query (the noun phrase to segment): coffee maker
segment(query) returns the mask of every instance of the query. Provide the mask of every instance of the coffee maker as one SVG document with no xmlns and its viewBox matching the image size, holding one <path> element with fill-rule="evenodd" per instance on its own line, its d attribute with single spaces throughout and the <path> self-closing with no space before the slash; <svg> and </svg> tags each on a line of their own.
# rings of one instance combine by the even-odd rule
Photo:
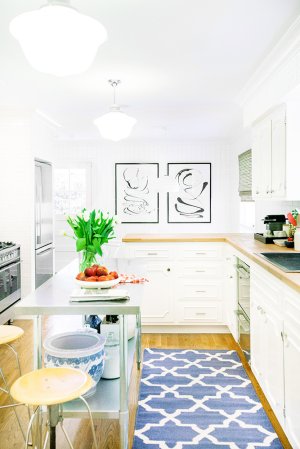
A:
<svg viewBox="0 0 300 449">
<path fill-rule="evenodd" d="M 282 236 L 278 236 L 274 235 L 274 231 L 276 232 L 275 233 L 284 231 L 283 230 L 283 226 L 286 222 L 286 218 L 285 215 L 267 215 L 262 219 L 264 223 L 266 226 L 266 231 L 263 233 L 255 233 L 254 236 L 255 239 L 260 241 L 264 243 L 273 243 L 274 238 L 279 239 L 286 239 L 286 235 Z"/>
</svg>

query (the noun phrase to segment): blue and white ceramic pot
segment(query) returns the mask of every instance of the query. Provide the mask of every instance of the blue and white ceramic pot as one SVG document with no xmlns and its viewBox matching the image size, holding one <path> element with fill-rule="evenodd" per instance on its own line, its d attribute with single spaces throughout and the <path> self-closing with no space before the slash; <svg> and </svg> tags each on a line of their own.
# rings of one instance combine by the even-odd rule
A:
<svg viewBox="0 0 300 449">
<path fill-rule="evenodd" d="M 82 370 L 90 375 L 94 382 L 93 387 L 83 396 L 88 397 L 95 393 L 97 384 L 101 378 L 104 368 L 104 351 L 105 337 L 97 333 L 84 330 L 76 331 L 62 333 L 51 336 L 45 339 L 44 344 L 45 353 L 44 358 L 45 367 L 71 367 Z"/>
</svg>

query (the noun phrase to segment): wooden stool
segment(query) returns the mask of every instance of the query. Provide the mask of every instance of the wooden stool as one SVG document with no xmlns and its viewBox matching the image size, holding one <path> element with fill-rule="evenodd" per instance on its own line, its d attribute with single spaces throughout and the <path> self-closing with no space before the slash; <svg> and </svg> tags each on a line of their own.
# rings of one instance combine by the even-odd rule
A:
<svg viewBox="0 0 300 449">
<path fill-rule="evenodd" d="M 71 400 L 80 398 L 85 404 L 88 410 L 91 424 L 95 448 L 97 449 L 97 444 L 91 411 L 86 401 L 82 396 L 92 387 L 93 383 L 92 378 L 87 374 L 82 371 L 73 368 L 58 367 L 54 368 L 44 368 L 27 373 L 15 381 L 11 388 L 11 395 L 18 402 L 37 407 L 31 418 L 28 428 L 25 443 L 25 449 L 27 449 L 29 436 L 34 418 L 39 414 L 41 406 L 47 406 L 48 416 L 48 428 L 42 448 L 46 448 L 49 436 L 50 436 L 50 449 L 56 449 L 56 427 L 59 422 L 62 430 L 71 449 L 74 449 L 63 425 L 62 404 Z M 41 438 L 39 437 L 38 445 L 41 443 Z"/>
<path fill-rule="evenodd" d="M 5 346 L 9 348 L 13 353 L 16 359 L 20 377 L 22 375 L 21 370 L 20 363 L 17 351 L 13 347 L 11 344 L 23 335 L 24 331 L 20 327 L 9 325 L 0 325 L 0 347 Z M 0 387 L 0 390 L 5 393 L 10 397 L 11 401 L 13 401 L 7 381 L 0 366 L 0 375 L 4 384 L 4 388 Z M 6 408 L 13 407 L 14 412 L 21 431 L 25 441 L 25 434 L 21 425 L 20 419 L 15 408 L 18 404 L 10 404 L 5 406 L 0 406 L 0 409 L 4 409 Z M 29 419 L 30 417 L 30 411 L 29 413 Z"/>
</svg>

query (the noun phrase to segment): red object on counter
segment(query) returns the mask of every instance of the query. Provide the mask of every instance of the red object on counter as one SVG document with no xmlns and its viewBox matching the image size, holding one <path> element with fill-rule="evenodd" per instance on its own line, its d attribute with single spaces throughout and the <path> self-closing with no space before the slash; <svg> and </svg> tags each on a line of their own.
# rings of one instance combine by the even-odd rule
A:
<svg viewBox="0 0 300 449">
<path fill-rule="evenodd" d="M 138 277 L 133 274 L 128 275 L 124 274 L 120 274 L 120 283 L 140 283 L 149 282 L 148 279 L 147 279 L 143 277 Z"/>
<path fill-rule="evenodd" d="M 293 226 L 297 226 L 297 222 L 296 220 L 290 212 L 287 214 L 287 217 L 289 221 Z"/>
</svg>

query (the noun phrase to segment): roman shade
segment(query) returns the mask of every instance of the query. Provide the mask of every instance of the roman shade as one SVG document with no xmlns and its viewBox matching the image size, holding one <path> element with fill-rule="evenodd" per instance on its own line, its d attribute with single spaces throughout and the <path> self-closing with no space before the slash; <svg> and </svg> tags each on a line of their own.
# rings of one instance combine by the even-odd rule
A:
<svg viewBox="0 0 300 449">
<path fill-rule="evenodd" d="M 252 201 L 252 151 L 253 150 L 249 149 L 238 156 L 239 164 L 239 194 L 242 201 Z"/>
</svg>

